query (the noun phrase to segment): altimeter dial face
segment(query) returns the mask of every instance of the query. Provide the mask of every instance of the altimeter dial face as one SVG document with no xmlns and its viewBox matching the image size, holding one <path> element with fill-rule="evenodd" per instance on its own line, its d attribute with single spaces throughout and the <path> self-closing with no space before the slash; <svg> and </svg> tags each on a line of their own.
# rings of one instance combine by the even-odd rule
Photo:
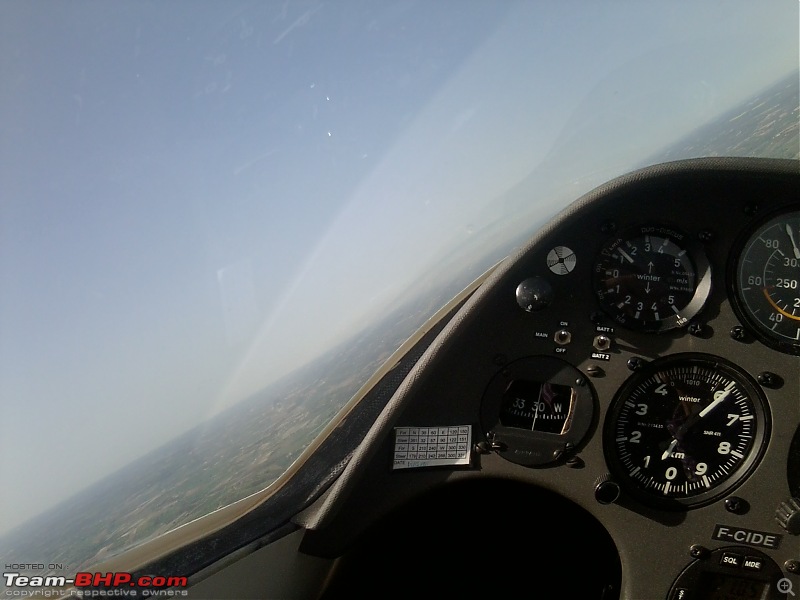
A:
<svg viewBox="0 0 800 600">
<path fill-rule="evenodd" d="M 755 465 L 763 449 L 769 428 L 765 403 L 757 387 L 747 374 L 731 363 L 710 355 L 682 354 L 657 360 L 628 380 L 617 394 L 607 417 L 604 444 L 609 467 L 622 486 L 640 500 L 662 506 L 675 508 L 705 504 L 719 497 L 740 483 Z"/>
</svg>

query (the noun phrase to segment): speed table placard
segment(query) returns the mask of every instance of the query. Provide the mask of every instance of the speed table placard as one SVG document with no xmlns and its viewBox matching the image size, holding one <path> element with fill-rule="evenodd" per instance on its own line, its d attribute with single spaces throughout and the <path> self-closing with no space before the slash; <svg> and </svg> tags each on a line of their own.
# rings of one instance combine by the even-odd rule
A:
<svg viewBox="0 0 800 600">
<path fill-rule="evenodd" d="M 471 425 L 461 425 L 459 426 L 425 427 L 395 427 L 395 438 L 393 462 L 393 469 L 417 468 L 435 466 L 470 465 Z"/>
</svg>

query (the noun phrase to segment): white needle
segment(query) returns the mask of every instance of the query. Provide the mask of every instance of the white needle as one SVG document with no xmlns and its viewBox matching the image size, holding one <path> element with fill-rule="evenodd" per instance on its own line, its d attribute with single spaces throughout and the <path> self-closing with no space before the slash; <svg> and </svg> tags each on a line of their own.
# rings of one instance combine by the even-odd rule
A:
<svg viewBox="0 0 800 600">
<path fill-rule="evenodd" d="M 535 424 L 538 417 L 539 408 L 541 404 L 541 396 L 542 392 L 540 387 L 540 391 L 539 396 L 536 403 L 536 409 L 533 420 L 531 430 L 535 432 Z"/>
<path fill-rule="evenodd" d="M 672 452 L 678 443 L 678 439 L 673 439 L 673 440 L 665 451 L 662 455 L 661 460 L 665 460 L 671 456 Z"/>
<path fill-rule="evenodd" d="M 725 400 L 730 393 L 730 388 L 722 391 L 715 399 L 712 403 L 707 406 L 699 413 L 699 417 L 702 418 L 714 409 L 718 405 Z"/>
<path fill-rule="evenodd" d="M 795 241 L 792 230 L 789 224 L 786 224 L 785 230 L 789 237 L 792 244 L 795 258 L 800 259 L 800 249 Z"/>
<path fill-rule="evenodd" d="M 620 248 L 618 250 L 622 256 L 626 259 L 631 263 L 635 262 L 634 261 L 625 251 Z"/>
</svg>

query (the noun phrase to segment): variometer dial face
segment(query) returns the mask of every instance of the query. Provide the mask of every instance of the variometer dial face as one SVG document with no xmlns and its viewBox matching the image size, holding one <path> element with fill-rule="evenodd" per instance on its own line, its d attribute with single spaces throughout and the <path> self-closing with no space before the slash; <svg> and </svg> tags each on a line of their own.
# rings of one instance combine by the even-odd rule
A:
<svg viewBox="0 0 800 600">
<path fill-rule="evenodd" d="M 645 226 L 609 241 L 601 250 L 594 268 L 594 288 L 601 306 L 616 322 L 630 328 L 651 331 L 662 331 L 683 326 L 702 308 L 710 289 L 710 273 L 707 261 L 699 245 L 691 242 L 682 234 L 664 227 Z"/>
<path fill-rule="evenodd" d="M 735 287 L 738 311 L 754 333 L 767 344 L 782 351 L 796 354 L 800 353 L 800 211 L 792 210 L 773 217 L 757 228 L 748 238 L 741 249 L 736 266 Z"/>
<path fill-rule="evenodd" d="M 607 417 L 604 444 L 609 467 L 621 485 L 635 497 L 652 504 L 675 508 L 705 504 L 722 495 L 741 482 L 760 458 L 769 428 L 765 403 L 757 387 L 746 373 L 720 358 L 707 355 L 681 354 L 657 360 L 628 380 L 617 394 Z"/>
</svg>

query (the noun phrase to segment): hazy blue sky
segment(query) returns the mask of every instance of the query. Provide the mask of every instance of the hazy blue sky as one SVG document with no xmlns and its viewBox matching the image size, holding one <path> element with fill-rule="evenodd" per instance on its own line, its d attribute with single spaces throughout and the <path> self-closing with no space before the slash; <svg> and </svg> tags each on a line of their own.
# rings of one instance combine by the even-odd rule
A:
<svg viewBox="0 0 800 600">
<path fill-rule="evenodd" d="M 0 424 L 0 533 L 266 385 L 381 314 L 397 295 L 415 293 L 414 282 L 441 254 L 461 245 L 469 253 L 469 240 L 488 220 L 507 217 L 492 203 L 546 162 L 551 178 L 531 188 L 531 201 L 546 215 L 599 183 L 633 168 L 648 156 L 798 67 L 798 3 L 792 0 L 764 2 L 471 2 L 343 2 L 1 2 L 0 13 Z M 563 152 L 564 141 L 578 139 L 581 152 Z"/>
</svg>

